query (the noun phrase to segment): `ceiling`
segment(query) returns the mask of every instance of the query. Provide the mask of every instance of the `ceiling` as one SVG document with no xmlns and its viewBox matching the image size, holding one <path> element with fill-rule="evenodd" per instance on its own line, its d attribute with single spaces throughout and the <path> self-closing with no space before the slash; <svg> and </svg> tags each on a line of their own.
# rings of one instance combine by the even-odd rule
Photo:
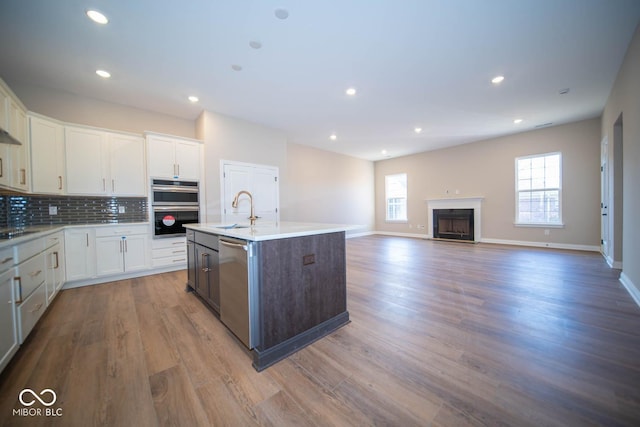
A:
<svg viewBox="0 0 640 427">
<path fill-rule="evenodd" d="M 205 109 L 285 131 L 289 141 L 371 160 L 395 157 L 532 129 L 600 116 L 640 16 L 640 0 L 328 0 L 306 1 L 284 0 L 85 0 L 2 0 L 0 7 L 0 76 L 9 83 L 32 84 L 193 120 Z M 105 25 L 95 24 L 84 13 L 92 7 L 104 13 L 111 21 Z M 95 74 L 96 69 L 107 69 L 113 76 L 106 81 Z M 285 20 L 274 16 L 279 8 L 289 12 Z M 506 77 L 500 85 L 490 83 L 497 74 Z M 344 93 L 349 86 L 358 90 L 354 97 Z M 188 95 L 199 96 L 199 103 L 189 103 Z M 250 46 L 251 41 L 261 43 L 259 50 Z"/>
</svg>

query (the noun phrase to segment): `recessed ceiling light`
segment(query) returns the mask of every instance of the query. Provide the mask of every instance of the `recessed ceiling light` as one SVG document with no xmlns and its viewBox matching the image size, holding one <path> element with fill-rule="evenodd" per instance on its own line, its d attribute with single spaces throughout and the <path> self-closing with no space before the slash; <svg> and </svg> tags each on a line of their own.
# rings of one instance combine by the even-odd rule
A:
<svg viewBox="0 0 640 427">
<path fill-rule="evenodd" d="M 288 18 L 289 14 L 289 12 L 285 9 L 279 8 L 274 11 L 275 16 L 279 19 L 283 20 Z"/>
<path fill-rule="evenodd" d="M 386 156 L 388 153 L 386 149 L 383 149 L 381 152 L 381 154 Z"/>
<path fill-rule="evenodd" d="M 328 137 L 333 141 L 335 141 L 337 138 L 336 134 L 332 134 Z"/>
<path fill-rule="evenodd" d="M 254 49 L 260 49 L 262 46 L 261 42 L 253 40 L 249 42 L 249 46 Z"/>
<path fill-rule="evenodd" d="M 111 77 L 111 75 L 108 71 L 98 69 L 100 70 L 96 70 L 96 74 L 101 77 L 106 79 Z"/>
<path fill-rule="evenodd" d="M 422 132 L 422 128 L 420 127 L 415 127 L 414 130 L 414 132 L 418 134 Z"/>
<path fill-rule="evenodd" d="M 490 81 L 494 84 L 499 84 L 504 80 L 504 76 L 500 75 L 495 77 Z"/>
<path fill-rule="evenodd" d="M 87 9 L 86 14 L 90 19 L 99 24 L 107 24 L 109 21 L 107 17 L 105 15 L 98 11 L 94 10 L 88 10 Z"/>
<path fill-rule="evenodd" d="M 512 122 L 515 124 L 518 124 L 522 122 L 524 120 L 522 119 L 516 119 Z"/>
<path fill-rule="evenodd" d="M 350 96 L 354 96 L 356 93 L 357 92 L 355 88 L 351 87 L 347 89 L 346 89 L 345 93 Z"/>
<path fill-rule="evenodd" d="M 194 95 L 190 96 L 189 95 L 188 99 L 190 102 L 195 103 L 199 101 L 199 98 L 196 96 L 192 96 Z"/>
<path fill-rule="evenodd" d="M 235 71 L 240 71 L 242 70 L 242 66 L 241 66 L 237 64 L 233 64 L 232 66 L 231 64 L 231 68 Z"/>
<path fill-rule="evenodd" d="M 566 94 L 570 92 L 570 89 L 569 88 L 566 88 L 559 90 L 559 94 L 562 95 Z"/>
</svg>

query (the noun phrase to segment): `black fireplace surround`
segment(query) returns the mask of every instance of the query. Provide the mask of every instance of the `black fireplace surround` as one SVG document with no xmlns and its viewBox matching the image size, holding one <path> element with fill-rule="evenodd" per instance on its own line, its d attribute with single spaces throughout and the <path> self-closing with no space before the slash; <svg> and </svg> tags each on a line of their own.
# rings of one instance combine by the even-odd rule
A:
<svg viewBox="0 0 640 427">
<path fill-rule="evenodd" d="M 453 240 L 474 241 L 474 209 L 433 209 L 433 238 Z"/>
</svg>

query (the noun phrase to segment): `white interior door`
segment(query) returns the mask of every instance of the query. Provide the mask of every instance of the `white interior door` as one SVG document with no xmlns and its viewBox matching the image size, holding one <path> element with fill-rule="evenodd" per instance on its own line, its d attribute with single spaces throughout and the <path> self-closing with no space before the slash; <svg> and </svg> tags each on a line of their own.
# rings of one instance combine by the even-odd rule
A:
<svg viewBox="0 0 640 427">
<path fill-rule="evenodd" d="M 609 206 L 610 202 L 609 199 L 609 182 L 608 159 L 608 142 L 606 138 L 602 141 L 601 148 L 601 251 L 604 257 L 608 259 L 610 258 L 610 249 L 609 242 L 610 238 L 609 233 Z"/>
<path fill-rule="evenodd" d="M 257 224 L 261 222 L 277 222 L 279 218 L 279 188 L 278 167 L 232 162 L 223 160 L 221 169 L 222 173 L 221 182 L 222 182 L 221 201 L 223 223 L 229 223 L 246 224 L 250 215 L 250 199 L 246 194 L 239 197 L 237 209 L 231 206 L 233 199 L 237 193 L 244 190 L 252 194 L 255 215 L 259 217 Z"/>
</svg>

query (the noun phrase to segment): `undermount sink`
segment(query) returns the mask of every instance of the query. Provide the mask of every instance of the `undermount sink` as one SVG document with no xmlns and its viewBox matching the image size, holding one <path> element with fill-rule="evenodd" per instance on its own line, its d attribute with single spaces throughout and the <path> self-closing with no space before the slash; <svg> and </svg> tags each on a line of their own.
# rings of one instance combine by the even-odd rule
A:
<svg viewBox="0 0 640 427">
<path fill-rule="evenodd" d="M 249 226 L 245 225 L 232 224 L 228 225 L 221 225 L 214 228 L 225 229 L 240 229 L 249 228 Z"/>
</svg>

